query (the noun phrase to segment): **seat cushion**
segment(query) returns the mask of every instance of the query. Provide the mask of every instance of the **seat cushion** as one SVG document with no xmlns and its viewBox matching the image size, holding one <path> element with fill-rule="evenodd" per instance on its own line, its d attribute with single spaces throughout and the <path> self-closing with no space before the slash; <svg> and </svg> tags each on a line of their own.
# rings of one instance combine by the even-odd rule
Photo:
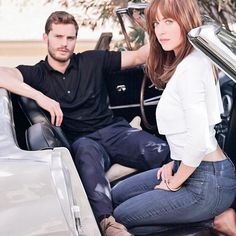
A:
<svg viewBox="0 0 236 236">
<path fill-rule="evenodd" d="M 58 139 L 53 131 L 52 127 L 46 123 L 36 123 L 28 128 L 26 131 L 26 143 L 28 150 L 37 150 L 52 149 L 55 147 L 59 147 L 63 146 L 60 140 Z"/>
<path fill-rule="evenodd" d="M 136 172 L 137 170 L 137 169 L 124 166 L 116 163 L 115 165 L 114 163 L 106 173 L 106 176 L 110 183 L 111 182 L 116 181 L 116 180 L 124 178 L 126 176 L 128 176 Z"/>
</svg>

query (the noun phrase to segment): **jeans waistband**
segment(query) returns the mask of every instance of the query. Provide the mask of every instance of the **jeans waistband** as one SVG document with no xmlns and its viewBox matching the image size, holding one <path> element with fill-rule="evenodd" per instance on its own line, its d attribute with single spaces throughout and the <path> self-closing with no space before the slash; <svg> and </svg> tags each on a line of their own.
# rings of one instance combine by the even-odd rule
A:
<svg viewBox="0 0 236 236">
<path fill-rule="evenodd" d="M 213 162 L 203 161 L 201 163 L 198 167 L 197 169 L 201 170 L 210 171 L 220 171 L 224 170 L 228 168 L 232 168 L 233 167 L 234 169 L 234 166 L 230 159 L 227 158 L 227 159 L 220 161 Z"/>
<path fill-rule="evenodd" d="M 198 167 L 197 167 L 196 171 L 200 171 L 215 172 L 213 173 L 225 170 L 229 168 L 233 168 L 235 172 L 235 167 L 233 163 L 230 158 L 226 155 L 226 159 L 221 161 L 217 161 L 213 162 L 209 161 L 202 161 Z M 179 169 L 178 168 L 181 162 L 179 161 L 175 161 L 175 169 Z"/>
</svg>

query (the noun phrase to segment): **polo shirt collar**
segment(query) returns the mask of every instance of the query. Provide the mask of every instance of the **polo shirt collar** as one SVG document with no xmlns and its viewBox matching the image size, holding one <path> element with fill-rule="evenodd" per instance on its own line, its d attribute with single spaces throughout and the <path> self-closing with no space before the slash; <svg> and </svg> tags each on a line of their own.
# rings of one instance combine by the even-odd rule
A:
<svg viewBox="0 0 236 236">
<path fill-rule="evenodd" d="M 70 62 L 66 70 L 67 71 L 73 68 L 76 68 L 76 66 L 75 53 L 73 53 L 71 57 Z M 45 59 L 45 64 L 46 68 L 50 71 L 57 71 L 53 69 L 48 62 L 48 56 L 46 56 Z"/>
</svg>

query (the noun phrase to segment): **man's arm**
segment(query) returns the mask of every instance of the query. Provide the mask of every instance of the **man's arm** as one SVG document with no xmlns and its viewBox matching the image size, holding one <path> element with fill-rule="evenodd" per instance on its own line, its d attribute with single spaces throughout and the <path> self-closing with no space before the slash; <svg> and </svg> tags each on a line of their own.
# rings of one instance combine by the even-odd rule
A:
<svg viewBox="0 0 236 236">
<path fill-rule="evenodd" d="M 145 63 L 149 54 L 149 44 L 146 44 L 137 50 L 133 51 L 122 51 L 121 54 L 121 68 L 124 69 L 126 68 L 135 66 L 140 65 Z"/>
<path fill-rule="evenodd" d="M 63 116 L 63 114 L 60 107 L 60 104 L 54 100 L 46 96 L 42 93 L 23 82 L 23 77 L 19 70 L 15 68 L 0 67 L 0 87 L 4 88 L 9 91 L 13 93 L 27 97 L 32 99 L 36 101 L 38 105 L 49 112 L 51 116 L 51 123 L 57 125 L 55 126 L 60 126 L 62 122 Z"/>
</svg>

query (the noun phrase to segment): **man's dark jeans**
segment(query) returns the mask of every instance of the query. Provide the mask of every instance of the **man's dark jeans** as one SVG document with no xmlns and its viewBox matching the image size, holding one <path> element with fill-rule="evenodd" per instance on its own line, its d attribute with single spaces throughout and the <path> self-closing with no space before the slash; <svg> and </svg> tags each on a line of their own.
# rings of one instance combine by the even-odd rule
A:
<svg viewBox="0 0 236 236">
<path fill-rule="evenodd" d="M 72 145 L 72 149 L 74 153 L 74 161 L 88 197 L 96 218 L 99 219 L 104 215 L 112 215 L 113 209 L 110 192 L 110 186 L 105 176 L 105 173 L 113 163 L 118 163 L 130 167 L 136 168 L 142 171 L 159 167 L 164 163 L 169 162 L 169 148 L 166 142 L 144 131 L 131 127 L 127 121 L 122 120 L 99 130 L 77 140 Z"/>
</svg>

